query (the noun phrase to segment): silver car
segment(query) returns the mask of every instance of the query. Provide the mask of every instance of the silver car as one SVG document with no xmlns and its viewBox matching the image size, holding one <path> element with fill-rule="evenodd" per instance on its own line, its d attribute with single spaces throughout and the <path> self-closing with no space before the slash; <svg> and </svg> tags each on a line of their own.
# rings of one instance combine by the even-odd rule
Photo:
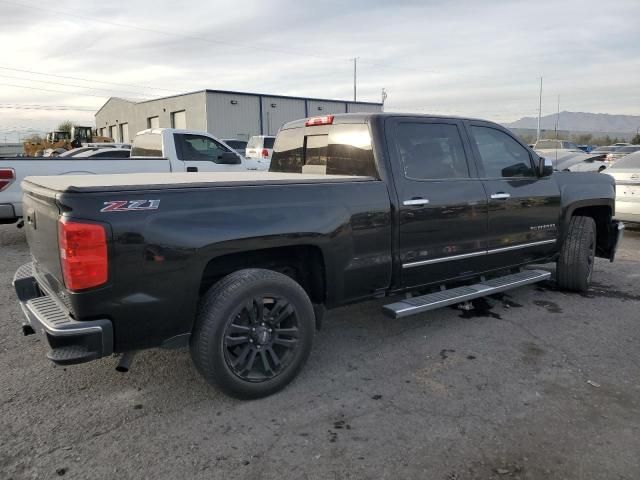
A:
<svg viewBox="0 0 640 480">
<path fill-rule="evenodd" d="M 605 173 L 611 175 L 616 180 L 616 206 L 615 217 L 620 220 L 633 223 L 640 223 L 640 150 L 624 157 L 619 160 L 611 167 L 606 169 Z"/>
</svg>

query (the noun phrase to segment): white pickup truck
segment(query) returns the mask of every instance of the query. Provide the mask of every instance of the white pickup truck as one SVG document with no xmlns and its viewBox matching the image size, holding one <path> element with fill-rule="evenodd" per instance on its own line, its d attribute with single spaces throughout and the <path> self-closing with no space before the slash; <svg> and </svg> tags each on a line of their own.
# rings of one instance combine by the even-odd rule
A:
<svg viewBox="0 0 640 480">
<path fill-rule="evenodd" d="M 130 158 L 101 158 L 53 157 L 49 158 L 7 157 L 0 157 L 0 224 L 14 223 L 22 217 L 22 208 L 21 181 L 28 176 L 38 175 L 95 174 L 164 172 L 191 172 L 244 171 L 248 169 L 245 159 L 222 141 L 205 132 L 165 128 L 144 130 L 138 133 L 134 139 Z"/>
</svg>

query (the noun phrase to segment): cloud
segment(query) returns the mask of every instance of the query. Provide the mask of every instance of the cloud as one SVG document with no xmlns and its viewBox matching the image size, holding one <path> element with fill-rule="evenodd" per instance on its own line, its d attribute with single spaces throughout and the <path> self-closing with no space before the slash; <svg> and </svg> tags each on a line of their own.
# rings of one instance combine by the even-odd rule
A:
<svg viewBox="0 0 640 480">
<path fill-rule="evenodd" d="M 507 121 L 536 114 L 539 76 L 544 75 L 543 113 L 554 112 L 559 94 L 563 110 L 639 114 L 636 78 L 640 78 L 640 66 L 635 58 L 640 36 L 635 20 L 640 12 L 638 0 L 614 0 L 604 5 L 594 0 L 556 2 L 551 0 L 478 2 L 474 0 L 427 1 L 421 0 L 391 2 L 376 0 L 306 2 L 283 0 L 230 2 L 194 0 L 177 9 L 174 1 L 160 0 L 153 3 L 133 1 L 122 4 L 86 0 L 79 9 L 77 1 L 64 0 L 41 8 L 18 0 L 0 3 L 0 42 L 12 46 L 4 51 L 0 66 L 126 84 L 114 85 L 0 70 L 0 105 L 10 103 L 99 106 L 111 95 L 128 97 L 157 96 L 206 88 L 350 99 L 352 95 L 352 57 L 358 57 L 358 88 L 360 100 L 379 101 L 382 86 L 388 91 L 388 110 L 458 114 Z M 30 123 L 51 127 L 57 122 L 50 112 L 29 111 L 28 117 L 0 109 L 4 125 Z M 78 116 L 86 121 L 86 112 L 59 112 L 60 117 Z M 55 85 L 47 82 L 83 85 L 90 88 Z M 56 90 L 63 93 L 45 92 L 34 88 Z M 6 87 L 15 83 L 29 88 Z"/>
</svg>

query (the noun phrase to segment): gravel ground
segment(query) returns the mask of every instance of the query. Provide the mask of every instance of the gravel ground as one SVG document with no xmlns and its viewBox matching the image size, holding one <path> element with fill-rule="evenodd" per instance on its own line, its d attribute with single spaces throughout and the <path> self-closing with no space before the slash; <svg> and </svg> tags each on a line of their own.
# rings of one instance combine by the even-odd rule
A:
<svg viewBox="0 0 640 480">
<path fill-rule="evenodd" d="M 294 479 L 531 479 L 640 479 L 640 325 L 640 232 L 627 231 L 617 262 L 598 261 L 592 290 L 584 296 L 556 291 L 552 282 L 521 288 L 478 304 L 476 311 L 464 312 L 450 308 L 394 322 L 380 315 L 381 300 L 330 311 L 305 369 L 295 382 L 277 395 L 258 401 L 244 402 L 231 399 L 204 383 L 195 370 L 186 351 L 148 351 L 140 353 L 128 374 L 117 373 L 114 358 L 66 368 L 53 366 L 45 357 L 47 342 L 40 336 L 22 337 L 20 329 L 21 314 L 10 284 L 15 269 L 29 258 L 23 235 L 12 226 L 0 227 L 0 478 L 183 479 L 289 478 Z"/>
</svg>

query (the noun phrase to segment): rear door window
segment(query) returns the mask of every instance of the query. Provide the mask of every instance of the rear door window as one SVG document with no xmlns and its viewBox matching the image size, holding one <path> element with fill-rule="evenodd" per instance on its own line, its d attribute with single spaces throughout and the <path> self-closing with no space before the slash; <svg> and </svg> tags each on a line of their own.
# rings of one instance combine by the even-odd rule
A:
<svg viewBox="0 0 640 480">
<path fill-rule="evenodd" d="M 396 145 L 403 167 L 404 175 L 407 179 L 421 180 L 465 179 L 470 177 L 469 170 L 460 134 L 457 125 L 448 123 L 403 122 L 398 124 L 396 135 Z"/>
</svg>

